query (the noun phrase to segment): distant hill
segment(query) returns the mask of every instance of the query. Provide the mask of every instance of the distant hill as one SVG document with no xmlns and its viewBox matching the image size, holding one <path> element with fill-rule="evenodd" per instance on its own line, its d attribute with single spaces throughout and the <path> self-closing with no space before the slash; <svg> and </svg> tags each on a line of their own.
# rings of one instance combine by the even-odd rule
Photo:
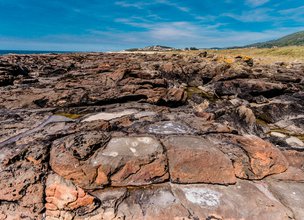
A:
<svg viewBox="0 0 304 220">
<path fill-rule="evenodd" d="M 278 47 L 291 46 L 304 46 L 304 31 L 299 32 L 295 33 L 283 37 L 278 39 L 260 43 L 257 43 L 245 46 L 245 47 L 249 47 L 266 48 Z"/>
</svg>

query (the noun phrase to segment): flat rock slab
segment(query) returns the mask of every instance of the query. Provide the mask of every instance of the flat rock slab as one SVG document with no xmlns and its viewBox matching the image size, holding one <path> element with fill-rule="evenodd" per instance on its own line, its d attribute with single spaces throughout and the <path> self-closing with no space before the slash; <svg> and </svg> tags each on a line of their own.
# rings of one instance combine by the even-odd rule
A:
<svg viewBox="0 0 304 220">
<path fill-rule="evenodd" d="M 171 181 L 177 183 L 209 183 L 228 184 L 232 184 L 236 182 L 236 179 L 232 163 L 228 157 L 223 153 L 211 142 L 205 139 L 194 137 L 182 137 L 174 136 L 164 139 L 163 143 L 166 148 L 168 156 Z"/>
<path fill-rule="evenodd" d="M 268 186 L 259 184 L 251 183 L 247 181 L 238 181 L 237 185 L 229 186 L 203 185 L 172 185 L 172 190 L 174 194 L 189 211 L 194 216 L 198 219 L 234 219 L 271 220 L 269 219 L 277 220 L 290 219 L 293 215 L 291 211 L 279 202 L 271 193 L 268 189 Z"/>
<path fill-rule="evenodd" d="M 97 179 L 98 181 L 99 176 L 110 176 L 109 180 L 112 186 L 145 185 L 153 183 L 162 182 L 168 179 L 167 166 L 167 160 L 164 154 L 162 146 L 154 137 L 119 137 L 117 138 L 112 138 L 105 150 L 99 152 L 91 158 L 90 164 L 93 166 L 99 166 Z"/>
<path fill-rule="evenodd" d="M 101 203 L 100 207 L 88 215 L 80 216 L 75 216 L 75 219 L 84 219 L 88 220 L 101 219 L 145 219 L 149 220 L 160 219 L 168 220 L 175 219 L 211 219 L 215 220 L 222 219 L 271 220 L 288 220 L 293 219 L 293 213 L 286 207 L 280 203 L 268 189 L 268 184 L 257 184 L 246 181 L 239 181 L 236 185 L 230 186 L 220 186 L 204 184 L 185 185 L 167 184 L 156 185 L 149 187 L 128 189 L 124 188 L 115 188 L 95 191 L 94 195 Z"/>
<path fill-rule="evenodd" d="M 303 206 L 304 208 L 304 183 L 290 182 L 274 181 L 272 181 L 268 184 L 270 185 L 270 189 L 283 204 L 291 210 L 294 214 L 295 219 L 304 219 L 304 211 Z"/>
</svg>

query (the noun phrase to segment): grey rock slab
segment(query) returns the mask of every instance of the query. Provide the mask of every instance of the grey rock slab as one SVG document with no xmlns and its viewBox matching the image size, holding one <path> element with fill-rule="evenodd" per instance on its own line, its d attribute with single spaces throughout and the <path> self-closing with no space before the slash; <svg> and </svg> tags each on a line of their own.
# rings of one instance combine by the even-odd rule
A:
<svg viewBox="0 0 304 220">
<path fill-rule="evenodd" d="M 300 220 L 304 219 L 304 183 L 290 182 L 276 181 L 273 181 L 269 182 L 270 187 L 269 187 L 273 194 L 287 207 L 291 209 L 294 214 L 295 219 Z"/>
<path fill-rule="evenodd" d="M 167 220 L 172 219 L 194 219 L 189 217 L 189 213 L 187 209 L 175 196 L 172 192 L 169 184 L 158 186 L 154 186 L 150 188 L 140 188 L 129 191 L 129 196 L 119 205 L 117 213 L 119 216 L 119 213 L 124 213 L 124 219 L 130 220 L 133 219 L 144 219 L 148 220 L 159 219 Z"/>
<path fill-rule="evenodd" d="M 157 115 L 157 113 L 152 111 L 142 111 L 137 113 L 133 116 L 137 119 L 139 119 L 145 117 L 152 117 Z"/>
<path fill-rule="evenodd" d="M 116 217 L 119 219 L 144 219 L 149 220 L 160 219 L 164 220 L 179 219 L 232 219 L 239 220 L 243 219 L 250 220 L 288 220 L 293 219 L 293 213 L 276 199 L 268 189 L 267 183 L 254 183 L 246 181 L 239 181 L 236 185 L 230 186 L 224 186 L 205 184 L 181 185 L 165 183 L 165 184 L 154 185 L 150 187 L 142 187 L 125 189 L 123 188 L 114 188 L 97 191 L 93 193 L 101 202 L 100 208 L 91 213 L 88 217 L 84 216 L 83 219 L 91 220 L 104 218 L 109 215 L 109 219 Z"/>
<path fill-rule="evenodd" d="M 265 185 L 260 185 L 246 181 L 238 181 L 236 185 L 227 186 L 211 185 L 172 185 L 172 190 L 174 194 L 187 209 L 195 216 L 199 219 L 235 219 L 258 220 L 278 220 L 289 219 L 293 215 L 291 211 L 280 203 L 269 191 Z"/>
<path fill-rule="evenodd" d="M 133 157 L 152 155 L 158 151 L 162 151 L 162 147 L 160 143 L 154 138 L 150 137 L 122 137 L 120 138 L 112 138 L 108 144 L 106 148 L 102 153 L 103 156 L 111 157 L 124 156 L 129 156 Z"/>
</svg>

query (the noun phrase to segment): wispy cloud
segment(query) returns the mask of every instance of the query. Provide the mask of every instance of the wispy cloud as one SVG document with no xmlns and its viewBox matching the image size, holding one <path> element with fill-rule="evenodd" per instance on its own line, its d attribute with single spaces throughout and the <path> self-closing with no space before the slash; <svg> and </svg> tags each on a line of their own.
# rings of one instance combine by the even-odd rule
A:
<svg viewBox="0 0 304 220">
<path fill-rule="evenodd" d="M 300 1 L 290 0 L 283 1 L 271 0 L 230 0 L 206 1 L 189 0 L 185 1 L 179 0 L 118 0 L 112 1 L 57 0 L 47 1 L 27 0 L 25 5 L 25 0 L 0 0 L 0 47 L 6 49 L 34 49 L 71 50 L 101 50 L 120 49 L 132 47 L 139 47 L 154 44 L 161 44 L 178 47 L 187 47 L 191 46 L 202 47 L 217 47 L 241 45 L 272 39 L 304 29 L 304 7 Z"/>
<path fill-rule="evenodd" d="M 139 9 L 145 9 L 146 7 L 158 4 L 160 4 L 168 6 L 173 7 L 179 10 L 179 11 L 188 12 L 190 9 L 179 4 L 175 2 L 167 0 L 156 0 L 154 1 L 148 2 L 144 2 L 140 1 L 134 2 L 133 3 L 126 1 L 119 1 L 115 2 L 116 5 L 127 8 L 130 7 L 136 8 Z"/>
<path fill-rule="evenodd" d="M 268 8 L 263 8 L 259 9 L 256 9 L 247 11 L 243 11 L 239 13 L 225 13 L 220 16 L 224 16 L 229 17 L 242 22 L 261 22 L 270 21 L 274 19 L 270 14 L 273 10 Z"/>
<path fill-rule="evenodd" d="M 304 13 L 304 6 L 299 6 L 301 7 L 291 8 L 278 11 L 282 14 L 290 15 L 291 14 L 299 14 L 303 15 Z"/>
<path fill-rule="evenodd" d="M 255 7 L 263 5 L 270 1 L 271 0 L 246 0 L 246 3 L 251 6 Z"/>
<path fill-rule="evenodd" d="M 171 22 L 167 23 L 161 23 L 141 31 L 133 32 L 124 32 L 120 30 L 102 31 L 96 30 L 92 30 L 86 34 L 82 35 L 52 35 L 34 39 L 10 38 L 4 38 L 0 36 L 0 42 L 7 46 L 2 49 L 20 49 L 53 50 L 79 50 L 83 51 L 114 50 L 119 50 L 123 48 L 137 47 L 141 47 L 149 45 L 158 44 L 179 47 L 185 47 L 194 46 L 202 48 L 233 46 L 239 46 L 257 42 L 264 41 L 280 37 L 298 30 L 297 28 L 281 28 L 274 31 L 260 31 L 262 32 L 248 31 L 220 30 L 215 26 L 203 27 L 187 22 Z"/>
<path fill-rule="evenodd" d="M 124 1 L 118 1 L 114 3 L 116 4 L 116 5 L 127 8 L 131 7 L 139 9 L 143 9 L 146 6 L 150 6 L 151 4 L 152 3 L 143 2 L 139 2 L 131 3 Z"/>
</svg>

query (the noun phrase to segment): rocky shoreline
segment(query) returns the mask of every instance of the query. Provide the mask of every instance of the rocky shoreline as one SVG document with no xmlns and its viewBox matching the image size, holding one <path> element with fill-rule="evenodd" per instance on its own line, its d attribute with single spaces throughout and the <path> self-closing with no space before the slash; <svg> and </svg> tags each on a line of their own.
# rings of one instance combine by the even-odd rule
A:
<svg viewBox="0 0 304 220">
<path fill-rule="evenodd" d="M 83 54 L 17 55 L 0 56 L 0 211 L 0 219 L 62 219 L 66 220 L 125 219 L 206 219 L 210 220 L 239 219 L 304 219 L 304 63 L 276 63 L 269 65 L 260 64 L 248 57 L 224 58 L 205 53 L 186 54 L 172 53 L 139 54 L 133 53 L 81 53 Z"/>
</svg>

